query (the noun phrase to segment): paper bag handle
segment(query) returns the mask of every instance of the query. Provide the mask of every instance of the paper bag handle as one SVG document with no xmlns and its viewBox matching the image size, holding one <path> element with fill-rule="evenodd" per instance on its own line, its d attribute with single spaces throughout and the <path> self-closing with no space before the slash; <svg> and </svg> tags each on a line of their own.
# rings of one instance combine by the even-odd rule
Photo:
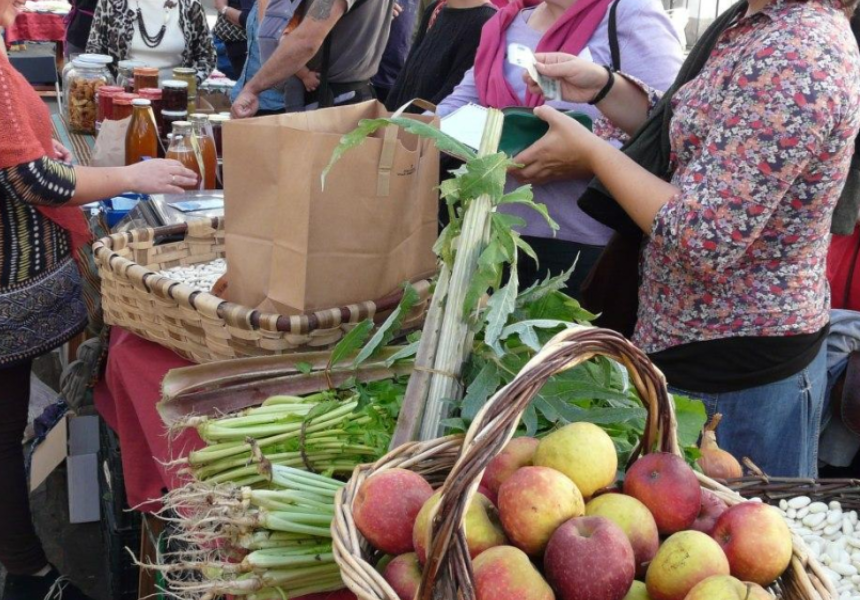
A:
<svg viewBox="0 0 860 600">
<path fill-rule="evenodd" d="M 394 126 L 386 128 L 378 169 L 377 190 L 377 197 L 388 197 L 390 190 L 391 172 L 393 168 L 394 159 L 397 147 L 398 135 L 398 128 Z M 428 111 L 435 113 L 437 109 L 436 105 L 421 99 L 414 99 L 405 104 L 392 114 L 392 118 L 397 118 L 403 115 L 406 109 L 413 105 Z"/>
</svg>

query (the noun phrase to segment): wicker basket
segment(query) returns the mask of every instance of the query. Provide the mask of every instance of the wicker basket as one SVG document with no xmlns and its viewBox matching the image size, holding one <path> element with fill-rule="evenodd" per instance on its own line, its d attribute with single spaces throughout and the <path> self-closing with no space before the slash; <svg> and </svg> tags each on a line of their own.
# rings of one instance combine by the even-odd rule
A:
<svg viewBox="0 0 860 600">
<path fill-rule="evenodd" d="M 667 392 L 664 378 L 643 353 L 618 334 L 607 330 L 578 327 L 559 334 L 528 364 L 512 382 L 496 394 L 476 417 L 466 436 L 404 445 L 373 464 L 358 466 L 346 487 L 339 492 L 333 526 L 334 556 L 340 567 L 345 584 L 363 600 L 398 600 L 397 595 L 374 568 L 376 554 L 353 524 L 352 508 L 359 486 L 370 476 L 383 470 L 398 467 L 436 476 L 450 469 L 442 489 L 442 498 L 433 517 L 432 538 L 417 600 L 474 600 L 473 575 L 462 525 L 464 514 L 477 488 L 485 468 L 513 436 L 523 411 L 550 377 L 600 355 L 614 359 L 626 367 L 647 411 L 646 426 L 642 441 L 631 457 L 631 462 L 644 452 L 663 451 L 680 454 L 676 432 L 677 426 L 673 405 Z M 790 567 L 773 588 L 783 600 L 830 600 L 836 593 L 822 576 L 821 567 L 808 556 L 801 540 L 795 537 L 795 551 Z M 743 502 L 744 498 L 713 480 L 700 476 L 702 486 L 712 490 L 730 504 Z M 462 447 L 456 458 L 452 449 L 461 443 Z"/>
<path fill-rule="evenodd" d="M 799 496 L 808 496 L 814 501 L 839 501 L 844 510 L 860 511 L 860 480 L 854 479 L 814 479 L 769 477 L 765 475 L 759 475 L 733 479 L 726 482 L 727 486 L 741 495 L 748 498 L 757 497 L 771 504 L 777 505 L 780 500 L 793 498 Z"/>
<path fill-rule="evenodd" d="M 103 238 L 94 244 L 93 251 L 102 281 L 103 306 L 107 323 L 125 328 L 140 336 L 170 349 L 186 359 L 199 363 L 236 358 L 280 354 L 303 350 L 325 348 L 337 343 L 355 324 L 369 318 L 382 319 L 399 304 L 401 296 L 399 292 L 383 299 L 297 316 L 286 316 L 254 310 L 224 300 L 153 272 L 174 267 L 210 262 L 225 255 L 223 218 L 193 220 L 189 223 L 153 229 L 140 229 Z M 419 327 L 423 319 L 429 297 L 430 281 L 423 280 L 413 284 L 422 299 L 407 317 L 404 324 L 406 328 Z M 180 242 L 157 243 L 162 237 L 184 235 Z"/>
</svg>

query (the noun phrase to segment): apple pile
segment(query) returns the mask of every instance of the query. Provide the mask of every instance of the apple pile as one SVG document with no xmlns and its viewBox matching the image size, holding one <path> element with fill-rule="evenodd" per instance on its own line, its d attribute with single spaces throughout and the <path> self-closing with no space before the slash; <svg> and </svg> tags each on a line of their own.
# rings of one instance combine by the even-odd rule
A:
<svg viewBox="0 0 860 600">
<path fill-rule="evenodd" d="M 779 510 L 756 501 L 728 507 L 715 495 L 701 488 L 695 473 L 681 458 L 669 453 L 646 454 L 630 467 L 621 485 L 616 485 L 618 459 L 612 440 L 600 427 L 587 423 L 573 423 L 539 440 L 525 437 L 512 440 L 487 467 L 477 493 L 466 511 L 464 527 L 479 600 L 763 600 L 773 597 L 763 588 L 773 583 L 788 567 L 792 554 L 792 537 Z M 395 558 L 383 561 L 383 576 L 402 600 L 412 600 L 417 592 L 428 550 L 432 514 L 441 498 L 421 476 L 407 470 L 391 469 L 373 475 L 361 485 L 353 507 L 356 527 L 376 549 Z"/>
</svg>

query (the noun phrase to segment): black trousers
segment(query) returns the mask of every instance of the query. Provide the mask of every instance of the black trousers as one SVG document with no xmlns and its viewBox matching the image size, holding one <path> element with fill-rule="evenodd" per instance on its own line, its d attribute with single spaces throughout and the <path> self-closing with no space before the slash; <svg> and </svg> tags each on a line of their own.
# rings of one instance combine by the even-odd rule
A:
<svg viewBox="0 0 860 600">
<path fill-rule="evenodd" d="M 22 443 L 23 436 L 28 420 L 31 362 L 27 361 L 7 368 L 0 367 L 0 485 L 2 489 L 0 496 L 0 562 L 10 574 L 30 575 L 44 568 L 48 562 L 32 522 Z"/>
</svg>

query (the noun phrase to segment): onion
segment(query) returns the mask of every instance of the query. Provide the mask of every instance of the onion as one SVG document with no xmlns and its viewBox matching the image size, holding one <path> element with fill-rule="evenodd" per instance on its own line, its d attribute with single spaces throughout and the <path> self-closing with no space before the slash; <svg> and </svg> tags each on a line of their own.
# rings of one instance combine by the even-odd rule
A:
<svg viewBox="0 0 860 600">
<path fill-rule="evenodd" d="M 727 479 L 738 478 L 743 475 L 742 468 L 737 459 L 728 452 L 718 447 L 715 431 L 723 416 L 718 412 L 703 430 L 700 446 L 701 456 L 697 461 L 704 474 L 714 479 Z"/>
</svg>

